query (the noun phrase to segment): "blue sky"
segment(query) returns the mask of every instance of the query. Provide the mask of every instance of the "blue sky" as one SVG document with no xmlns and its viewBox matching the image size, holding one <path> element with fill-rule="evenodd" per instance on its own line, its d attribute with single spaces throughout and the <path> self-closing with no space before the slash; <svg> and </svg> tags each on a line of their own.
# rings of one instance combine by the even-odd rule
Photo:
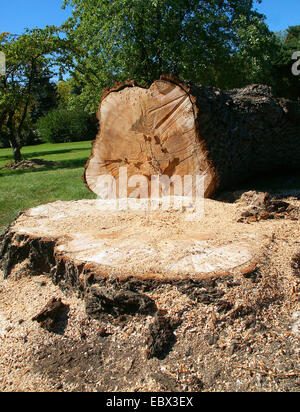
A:
<svg viewBox="0 0 300 412">
<path fill-rule="evenodd" d="M 0 0 L 0 32 L 9 32 L 13 34 L 21 34 L 24 30 L 24 28 L 43 27 L 47 25 L 60 25 L 70 14 L 70 9 L 66 10 L 61 10 L 62 0 Z M 291 25 L 300 25 L 300 0 L 263 0 L 262 4 L 257 6 L 258 10 L 267 16 L 267 22 L 271 30 L 276 31 L 283 30 Z"/>
<path fill-rule="evenodd" d="M 260 13 L 264 14 L 267 18 L 266 21 L 272 31 L 280 31 L 285 29 L 289 26 L 300 25 L 300 0 L 263 0 L 261 4 L 256 6 Z"/>
<path fill-rule="evenodd" d="M 71 13 L 70 9 L 66 10 L 61 9 L 64 0 L 0 0 L 0 33 L 4 32 L 8 32 L 12 34 L 20 34 L 27 28 L 31 29 L 35 27 L 43 28 L 47 25 L 61 25 Z"/>
</svg>

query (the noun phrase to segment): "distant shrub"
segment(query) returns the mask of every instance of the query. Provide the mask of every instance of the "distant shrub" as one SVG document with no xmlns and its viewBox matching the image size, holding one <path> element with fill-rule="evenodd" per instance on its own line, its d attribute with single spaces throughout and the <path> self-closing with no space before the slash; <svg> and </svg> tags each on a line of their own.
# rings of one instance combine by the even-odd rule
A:
<svg viewBox="0 0 300 412">
<path fill-rule="evenodd" d="M 36 130 L 30 130 L 32 129 L 23 131 L 22 141 L 22 145 L 24 146 L 41 144 L 42 142 L 41 138 Z"/>
<path fill-rule="evenodd" d="M 76 141 L 90 140 L 94 139 L 97 131 L 97 124 L 95 119 L 82 110 L 54 109 L 38 120 L 37 125 L 38 132 L 41 137 L 47 141 L 53 143 L 73 142 Z"/>
<path fill-rule="evenodd" d="M 33 130 L 32 125 L 30 122 L 25 122 L 22 132 L 22 136 L 17 136 L 17 139 L 21 146 L 34 145 L 39 144 L 41 143 L 41 139 L 36 130 Z M 10 147 L 8 130 L 3 127 L 3 128 L 0 133 L 0 148 L 8 148 Z"/>
</svg>

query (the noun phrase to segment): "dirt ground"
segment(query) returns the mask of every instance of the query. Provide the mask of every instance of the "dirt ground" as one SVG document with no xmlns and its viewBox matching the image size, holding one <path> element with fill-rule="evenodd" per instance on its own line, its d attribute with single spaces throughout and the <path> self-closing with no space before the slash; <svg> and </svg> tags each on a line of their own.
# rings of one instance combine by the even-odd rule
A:
<svg viewBox="0 0 300 412">
<path fill-rule="evenodd" d="M 74 290 L 63 289 L 53 283 L 50 275 L 45 273 L 34 276 L 25 275 L 17 278 L 0 279 L 0 391 L 53 392 L 72 391 L 91 392 L 95 391 L 108 392 L 120 391 L 137 392 L 193 392 L 240 391 L 255 392 L 298 392 L 300 387 L 299 348 L 300 326 L 299 286 L 300 268 L 300 252 L 299 221 L 283 214 L 280 218 L 252 219 L 250 214 L 243 214 L 247 221 L 234 222 L 234 226 L 246 231 L 263 235 L 264 241 L 259 243 L 260 259 L 257 265 L 250 271 L 203 279 L 175 279 L 164 282 L 154 282 L 127 278 L 126 282 L 107 281 L 100 285 L 96 285 L 96 295 L 90 289 L 83 298 L 78 296 Z M 32 320 L 54 296 L 70 307 L 59 320 L 56 331 L 50 332 Z M 238 201 L 234 203 L 209 202 L 205 213 L 215 215 L 217 208 L 230 208 L 230 219 L 237 219 L 244 207 Z M 128 299 L 137 298 L 144 302 L 146 295 L 155 307 L 153 311 L 127 310 Z M 296 197 L 283 199 L 300 208 L 300 201 Z M 234 229 L 231 234 L 238 236 Z M 99 302 L 99 310 L 94 310 Z"/>
</svg>

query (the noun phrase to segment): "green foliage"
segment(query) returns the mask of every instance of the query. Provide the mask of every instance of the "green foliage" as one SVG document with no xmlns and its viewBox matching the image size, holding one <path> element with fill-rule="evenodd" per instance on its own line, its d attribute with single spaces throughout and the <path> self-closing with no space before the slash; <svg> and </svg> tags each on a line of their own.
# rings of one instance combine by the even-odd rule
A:
<svg viewBox="0 0 300 412">
<path fill-rule="evenodd" d="M 18 36 L 3 32 L 0 36 L 0 50 L 6 55 L 6 76 L 0 76 L 0 138 L 4 144 L 9 144 L 13 149 L 16 161 L 20 160 L 21 156 L 20 151 L 20 147 L 24 144 L 30 117 L 33 122 L 46 110 L 52 105 L 55 97 L 55 91 L 50 79 L 54 73 L 58 63 L 60 63 L 60 54 L 64 53 L 66 40 L 61 39 L 57 30 L 55 27 L 47 27 L 44 29 L 35 29 Z"/>
<path fill-rule="evenodd" d="M 83 102 L 81 101 L 80 96 L 82 92 L 80 85 L 74 78 L 71 78 L 66 81 L 60 81 L 57 87 L 58 100 L 58 104 L 59 108 L 63 108 L 63 109 L 84 111 L 88 112 Z"/>
<path fill-rule="evenodd" d="M 40 168 L 22 169 L 17 170 L 5 169 L 0 170 L 0 191 L 1 195 L 0 200 L 0 233 L 17 217 L 20 211 L 43 204 L 53 202 L 59 200 L 75 200 L 91 198 L 95 198 L 95 195 L 88 191 L 82 183 L 82 177 L 84 170 L 84 166 L 90 154 L 91 146 L 91 142 L 77 142 L 73 143 L 47 144 L 23 147 L 23 152 L 24 158 L 29 160 L 34 159 L 42 159 L 46 162 L 54 162 L 54 165 L 46 165 Z M 9 149 L 0 149 L 0 169 L 13 160 L 11 150 Z"/>
<path fill-rule="evenodd" d="M 38 131 L 42 138 L 49 142 L 54 143 L 72 142 L 88 140 L 94 140 L 96 133 L 96 122 L 87 113 L 82 110 L 68 110 L 60 108 L 51 111 L 40 119 L 37 124 Z"/>
<path fill-rule="evenodd" d="M 133 78 L 142 85 L 146 85 L 164 73 L 171 73 L 180 77 L 204 84 L 227 88 L 238 87 L 253 81 L 264 81 L 268 79 L 268 69 L 276 41 L 275 37 L 268 29 L 261 15 L 254 10 L 254 0 L 210 0 L 202 1 L 180 0 L 65 0 L 65 4 L 73 5 L 73 16 L 64 24 L 74 58 L 68 62 L 73 69 L 73 77 L 80 85 L 82 92 L 79 97 L 89 112 L 95 112 L 103 88 L 128 78 Z"/>
<path fill-rule="evenodd" d="M 30 118 L 33 125 L 37 122 L 37 120 L 45 114 L 52 109 L 57 108 L 58 104 L 57 86 L 51 79 L 51 75 L 46 73 L 42 73 L 36 77 L 36 80 L 33 86 L 33 99 L 32 104 L 30 110 Z"/>
<path fill-rule="evenodd" d="M 272 76 L 273 86 L 278 95 L 294 99 L 300 98 L 300 76 L 296 76 L 292 74 L 292 66 L 294 62 L 292 56 L 294 52 L 300 51 L 300 25 L 296 26 L 291 26 L 284 32 L 277 33 L 278 51 L 272 63 Z"/>
<path fill-rule="evenodd" d="M 58 102 L 59 107 L 64 108 L 70 107 L 69 106 L 71 98 L 72 86 L 70 79 L 69 81 L 63 81 L 59 82 L 57 86 Z"/>
</svg>

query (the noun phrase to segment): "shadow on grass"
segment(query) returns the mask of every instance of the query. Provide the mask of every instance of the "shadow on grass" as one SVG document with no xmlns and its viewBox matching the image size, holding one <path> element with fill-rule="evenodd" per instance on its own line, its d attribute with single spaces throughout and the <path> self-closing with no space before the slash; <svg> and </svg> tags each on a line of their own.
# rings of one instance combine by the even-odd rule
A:
<svg viewBox="0 0 300 412">
<path fill-rule="evenodd" d="M 76 159 L 64 160 L 57 162 L 54 163 L 56 164 L 51 164 L 40 167 L 33 167 L 25 169 L 6 169 L 0 170 L 0 176 L 5 176 L 20 175 L 28 173 L 34 173 L 43 172 L 51 170 L 70 169 L 82 168 L 83 170 L 88 158 L 89 157 L 82 159 Z"/>
<path fill-rule="evenodd" d="M 85 148 L 72 148 L 68 149 L 58 150 L 41 151 L 27 152 L 22 155 L 25 160 L 29 160 L 32 158 L 43 158 L 43 156 L 44 156 L 69 153 L 77 151 L 90 150 L 91 149 L 89 147 Z M 12 161 L 13 159 L 12 154 L 7 154 L 9 155 L 0 155 L 0 160 L 5 161 L 3 160 Z"/>
</svg>

